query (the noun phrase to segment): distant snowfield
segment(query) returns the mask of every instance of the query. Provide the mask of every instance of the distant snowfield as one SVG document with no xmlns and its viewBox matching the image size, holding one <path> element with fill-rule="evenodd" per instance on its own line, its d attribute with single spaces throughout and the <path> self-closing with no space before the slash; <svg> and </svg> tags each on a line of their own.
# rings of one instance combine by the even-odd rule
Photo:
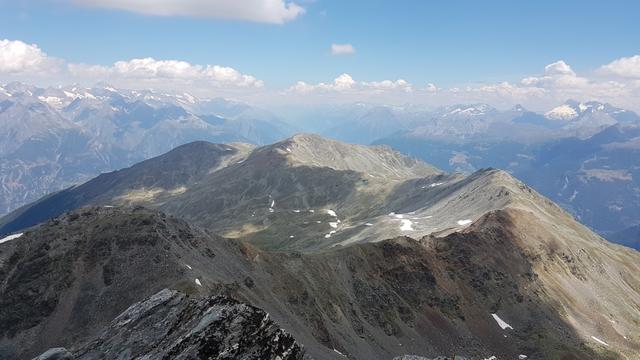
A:
<svg viewBox="0 0 640 360">
<path fill-rule="evenodd" d="M 23 236 L 23 233 L 16 233 L 18 234 L 13 234 L 5 237 L 1 239 L 0 238 L 0 243 L 4 243 L 9 241 L 14 240 Z"/>
</svg>

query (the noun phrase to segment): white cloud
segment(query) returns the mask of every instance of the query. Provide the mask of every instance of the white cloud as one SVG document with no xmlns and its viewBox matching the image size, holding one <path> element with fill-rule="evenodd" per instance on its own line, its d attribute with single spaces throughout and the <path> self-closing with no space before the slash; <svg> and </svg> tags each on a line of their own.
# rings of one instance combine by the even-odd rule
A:
<svg viewBox="0 0 640 360">
<path fill-rule="evenodd" d="M 637 55 L 629 57 L 625 57 L 615 60 L 610 63 L 603 66 L 598 69 L 598 73 L 605 75 L 611 75 L 619 77 L 630 78 L 635 78 L 640 79 L 640 55 Z"/>
<path fill-rule="evenodd" d="M 21 41 L 14 41 L 5 39 L 0 41 L 0 73 L 18 74 L 31 73 L 38 73 L 46 71 L 58 71 L 59 61 L 50 57 L 45 53 L 35 44 L 27 44 Z"/>
<path fill-rule="evenodd" d="M 337 77 L 330 83 L 319 83 L 314 85 L 299 81 L 289 88 L 287 92 L 294 92 L 304 94 L 315 92 L 320 93 L 334 92 L 341 93 L 352 93 L 367 94 L 389 92 L 399 90 L 403 92 L 412 92 L 412 85 L 403 79 L 393 80 L 387 80 L 367 82 L 362 81 L 360 82 L 356 81 L 348 74 L 344 73 Z"/>
<path fill-rule="evenodd" d="M 264 87 L 264 82 L 250 75 L 244 74 L 233 68 L 217 65 L 200 65 L 178 60 L 158 60 L 151 58 L 134 59 L 115 62 L 111 65 L 82 64 L 68 63 L 61 59 L 50 57 L 35 44 L 30 45 L 20 41 L 0 40 L 0 81 L 22 81 L 45 85 L 77 83 L 91 86 L 98 82 L 106 82 L 118 87 L 134 89 L 150 88 L 159 89 L 193 91 L 203 94 L 222 94 L 253 93 Z"/>
<path fill-rule="evenodd" d="M 144 58 L 117 62 L 110 66 L 104 66 L 73 64 L 68 64 L 70 74 L 81 78 L 101 78 L 111 82 L 115 80 L 170 81 L 176 81 L 184 83 L 202 83 L 217 86 L 252 87 L 258 88 L 263 87 L 264 83 L 252 76 L 243 74 L 233 68 L 214 65 L 195 65 L 184 61 L 172 60 L 156 60 L 152 58 Z"/>
<path fill-rule="evenodd" d="M 304 13 L 305 9 L 296 3 L 283 0 L 69 0 L 79 5 L 123 10 L 147 15 L 164 16 L 179 16 L 202 17 L 220 18 L 279 24 L 293 20 Z"/>
<path fill-rule="evenodd" d="M 402 79 L 394 80 L 388 80 L 369 82 L 362 82 L 362 86 L 366 89 L 370 89 L 380 91 L 386 91 L 401 90 L 408 93 L 413 91 L 412 86 L 407 81 Z"/>
<path fill-rule="evenodd" d="M 560 60 L 545 66 L 545 74 L 551 76 L 561 75 L 566 76 L 575 76 L 576 74 L 569 65 L 562 60 Z"/>
<path fill-rule="evenodd" d="M 265 89 L 264 82 L 251 75 L 243 73 L 231 67 L 209 64 L 194 64 L 180 60 L 145 58 L 118 61 L 110 65 L 70 63 L 48 55 L 36 45 L 14 40 L 0 40 L 0 81 L 6 82 L 15 80 L 29 82 L 39 85 L 54 85 L 76 83 L 90 86 L 100 82 L 106 82 L 116 87 L 134 89 L 152 89 L 172 91 L 187 91 L 201 97 L 226 96 L 252 101 L 292 103 L 299 102 L 335 102 L 366 101 L 386 104 L 449 105 L 459 103 L 487 103 L 501 108 L 521 104 L 533 110 L 547 110 L 569 99 L 582 101 L 595 100 L 640 112 L 640 55 L 617 59 L 586 74 L 578 74 L 565 62 L 560 60 L 541 68 L 540 74 L 532 74 L 516 81 L 474 84 L 460 84 L 448 87 L 437 87 L 433 84 L 415 87 L 405 79 L 371 81 L 357 80 L 347 73 L 343 73 L 331 81 L 312 84 L 300 80 L 285 91 Z"/>
<path fill-rule="evenodd" d="M 505 81 L 496 83 L 476 84 L 463 84 L 446 88 L 439 88 L 433 84 L 415 88 L 407 80 L 357 81 L 347 74 L 343 74 L 332 82 L 327 83 L 309 84 L 301 81 L 289 88 L 288 94 L 297 93 L 301 98 L 286 97 L 288 101 L 337 102 L 366 101 L 387 104 L 408 104 L 436 106 L 464 103 L 487 103 L 504 109 L 520 103 L 531 110 L 546 111 L 569 99 L 584 101 L 593 100 L 606 102 L 636 111 L 640 110 L 637 100 L 640 95 L 640 79 L 632 78 L 630 74 L 625 78 L 605 78 L 588 76 L 576 73 L 569 64 L 560 60 L 541 68 L 541 74 L 534 74 L 514 82 Z"/>
<path fill-rule="evenodd" d="M 356 83 L 355 82 L 351 76 L 345 73 L 346 74 L 342 74 L 335 79 L 332 85 L 330 85 L 331 88 L 338 91 L 342 91 L 347 90 L 353 88 Z"/>
<path fill-rule="evenodd" d="M 355 48 L 350 44 L 332 44 L 331 47 L 331 51 L 332 55 L 348 55 L 355 54 Z"/>
</svg>

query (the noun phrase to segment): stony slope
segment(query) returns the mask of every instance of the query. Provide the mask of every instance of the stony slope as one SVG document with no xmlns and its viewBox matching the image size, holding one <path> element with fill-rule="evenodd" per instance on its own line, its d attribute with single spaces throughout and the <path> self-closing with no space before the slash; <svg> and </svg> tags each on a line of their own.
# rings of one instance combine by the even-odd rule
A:
<svg viewBox="0 0 640 360">
<path fill-rule="evenodd" d="M 309 254 L 263 252 L 249 245 L 215 237 L 169 217 L 143 209 L 89 208 L 70 214 L 32 230 L 20 238 L 0 245 L 0 273 L 4 354 L 14 347 L 36 351 L 55 346 L 71 347 L 97 334 L 110 320 L 132 303 L 166 287 L 179 289 L 198 297 L 222 292 L 264 309 L 318 359 L 339 359 L 338 352 L 356 359 L 385 359 L 408 353 L 432 356 L 455 353 L 477 360 L 493 355 L 509 359 L 524 353 L 533 358 L 628 358 L 640 348 L 638 308 L 640 304 L 639 257 L 636 252 L 604 242 L 549 203 L 533 211 L 513 207 L 488 213 L 462 231 L 443 236 L 427 236 L 418 241 L 405 237 L 374 243 L 366 243 Z M 513 328 L 501 329 L 491 314 L 495 314 Z"/>
<path fill-rule="evenodd" d="M 138 203 L 146 203 L 152 200 L 160 203 L 166 198 L 184 192 L 187 186 L 200 180 L 211 172 L 243 159 L 251 149 L 252 145 L 244 144 L 220 145 L 203 142 L 195 142 L 177 148 L 166 154 L 140 163 L 125 169 L 103 174 L 84 184 L 72 187 L 50 195 L 35 203 L 19 209 L 0 219 L 1 233 L 15 231 L 56 216 L 70 210 L 94 203 L 109 205 L 118 202 L 123 204 Z"/>
<path fill-rule="evenodd" d="M 224 296 L 210 297 L 199 300 L 191 299 L 179 292 L 164 289 L 144 301 L 134 304 L 113 320 L 109 326 L 103 330 L 99 337 L 71 352 L 61 349 L 52 349 L 40 356 L 38 360 L 55 360 L 54 354 L 63 354 L 75 359 L 116 359 L 120 360 L 141 358 L 158 359 L 164 358 L 179 359 L 203 358 L 221 360 L 225 359 L 262 360 L 300 360 L 304 358 L 304 350 L 290 335 L 278 327 L 264 311 Z"/>
<path fill-rule="evenodd" d="M 316 243 L 334 229 L 328 224 L 352 218 L 356 221 L 376 215 L 388 213 L 387 199 L 400 184 L 411 179 L 426 178 L 438 179 L 445 174 L 430 166 L 404 156 L 386 147 L 366 147 L 335 142 L 311 135 L 300 135 L 280 143 L 256 149 L 245 157 L 235 156 L 223 166 L 212 167 L 196 146 L 188 146 L 122 171 L 103 175 L 83 185 L 65 190 L 12 213 L 0 220 L 0 233 L 13 232 L 71 209 L 90 204 L 109 205 L 125 205 L 138 204 L 158 208 L 229 236 L 247 238 L 261 236 L 264 248 L 299 249 L 316 248 L 326 245 Z M 170 185 L 156 183 L 156 179 L 172 179 L 166 172 L 190 174 L 189 181 L 175 181 Z M 187 163 L 169 160 L 178 152 L 194 155 Z M 245 148 L 236 148 L 232 145 L 218 145 L 221 150 L 244 153 Z M 192 173 L 191 166 L 201 163 L 202 172 Z M 329 215 L 333 211 L 341 211 L 340 218 Z M 168 170 L 163 166 L 168 160 L 171 164 Z"/>
<path fill-rule="evenodd" d="M 33 344 L 43 350 L 57 341 L 70 341 L 94 334 L 127 306 L 166 287 L 181 289 L 199 297 L 222 292 L 264 309 L 318 359 L 340 358 L 342 354 L 358 359 L 386 359 L 407 353 L 432 357 L 455 352 L 476 360 L 494 356 L 512 359 L 523 353 L 534 358 L 633 358 L 640 348 L 637 330 L 640 324 L 640 255 L 636 251 L 607 243 L 550 201 L 502 171 L 487 169 L 467 177 L 447 174 L 383 148 L 370 148 L 343 144 L 305 135 L 269 146 L 223 156 L 228 148 L 202 143 L 196 146 L 210 150 L 212 155 L 198 159 L 187 145 L 180 156 L 170 152 L 166 157 L 183 161 L 150 160 L 153 166 L 128 169 L 91 196 L 98 179 L 84 185 L 84 190 L 69 189 L 70 198 L 84 199 L 73 206 L 98 203 L 104 206 L 75 212 L 32 229 L 21 238 L 0 244 L 0 296 L 6 346 Z M 110 208 L 115 204 L 147 204 L 208 228 L 203 231 L 149 210 Z M 150 188 L 172 189 L 179 186 L 184 190 L 138 199 L 131 195 Z M 64 198 L 53 195 L 21 213 L 54 208 Z M 217 238 L 206 231 L 234 235 L 235 241 Z M 107 311 L 90 311 L 107 303 Z M 212 162 L 199 167 L 204 158 Z"/>
<path fill-rule="evenodd" d="M 616 233 L 637 224 L 640 217 L 640 187 L 637 160 L 640 155 L 640 127 L 636 125 L 618 125 L 609 127 L 586 139 L 566 138 L 534 144 L 521 143 L 514 141 L 497 141 L 484 138 L 471 141 L 455 142 L 438 139 L 425 139 L 401 135 L 380 140 L 380 144 L 388 144 L 403 152 L 417 156 L 443 169 L 471 173 L 480 168 L 491 166 L 504 169 L 557 203 L 599 234 L 612 241 L 619 242 Z M 629 240 L 624 244 L 633 245 Z M 632 112 L 627 114 L 637 118 Z"/>
</svg>

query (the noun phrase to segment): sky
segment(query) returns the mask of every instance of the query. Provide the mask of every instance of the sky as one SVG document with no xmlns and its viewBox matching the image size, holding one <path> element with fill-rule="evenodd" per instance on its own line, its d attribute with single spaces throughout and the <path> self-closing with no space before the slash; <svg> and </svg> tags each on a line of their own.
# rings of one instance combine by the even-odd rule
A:
<svg viewBox="0 0 640 360">
<path fill-rule="evenodd" d="M 544 108 L 567 99 L 607 101 L 626 108 L 638 109 L 637 99 L 640 92 L 640 29 L 637 18 L 640 8 L 639 1 L 540 1 L 304 0 L 32 0 L 13 1 L 0 0 L 0 83 L 18 80 L 44 85 L 105 82 L 126 88 L 141 87 L 190 92 L 205 97 L 224 96 L 259 102 L 337 102 L 366 101 L 386 103 L 422 103 L 430 105 L 465 102 L 487 102 L 504 107 L 519 103 L 535 108 Z"/>
</svg>

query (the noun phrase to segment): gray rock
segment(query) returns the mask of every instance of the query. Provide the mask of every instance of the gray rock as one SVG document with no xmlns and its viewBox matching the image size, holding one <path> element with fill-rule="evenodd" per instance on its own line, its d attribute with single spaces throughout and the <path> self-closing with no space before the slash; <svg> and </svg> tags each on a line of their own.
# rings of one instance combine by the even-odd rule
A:
<svg viewBox="0 0 640 360">
<path fill-rule="evenodd" d="M 74 359 L 73 354 L 66 349 L 61 347 L 57 348 L 52 348 L 48 350 L 42 354 L 34 358 L 34 360 L 70 360 Z"/>
<path fill-rule="evenodd" d="M 219 359 L 277 359 L 286 360 L 303 359 L 304 351 L 294 338 L 276 325 L 270 318 L 268 314 L 260 309 L 237 301 L 225 296 L 211 297 L 197 300 L 189 298 L 181 292 L 165 289 L 145 300 L 131 306 L 110 324 L 97 339 L 74 351 L 77 359 L 87 360 L 98 359 L 191 359 L 196 358 Z"/>
</svg>

